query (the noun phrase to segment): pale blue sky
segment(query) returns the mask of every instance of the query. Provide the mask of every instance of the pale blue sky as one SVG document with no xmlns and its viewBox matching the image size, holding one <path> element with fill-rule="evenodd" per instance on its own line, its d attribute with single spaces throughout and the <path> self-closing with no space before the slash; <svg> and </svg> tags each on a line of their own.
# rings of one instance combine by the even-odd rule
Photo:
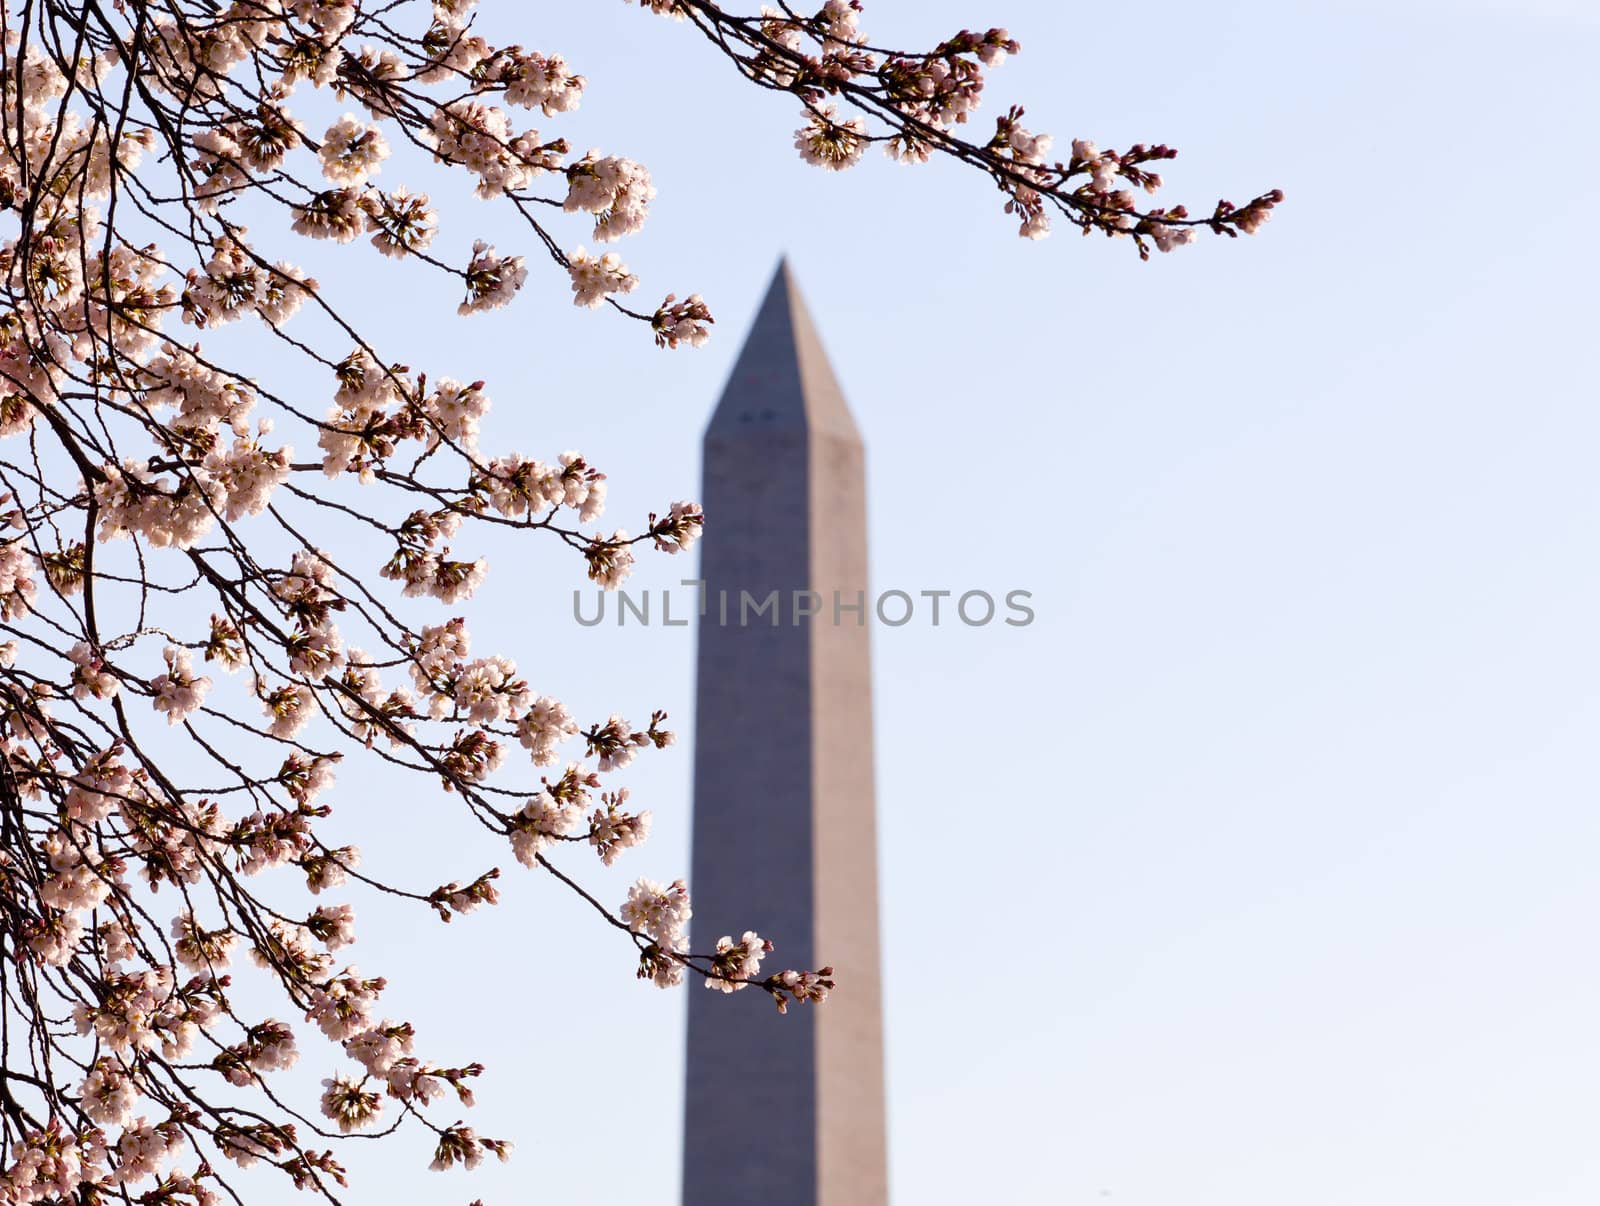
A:
<svg viewBox="0 0 1600 1206">
<path fill-rule="evenodd" d="M 1594 954 L 1600 850 L 1596 414 L 1592 366 L 1597 22 L 1587 4 L 1490 2 L 1079 5 L 872 0 L 863 23 L 876 42 L 922 45 L 966 26 L 1009 25 L 1025 52 L 992 76 L 986 116 L 1019 99 L 1032 127 L 1118 146 L 1159 139 L 1181 148 L 1168 191 L 1198 207 L 1280 186 L 1289 200 L 1257 239 L 1201 245 L 1142 267 L 1128 248 L 1061 232 L 1041 245 L 1017 240 L 989 184 L 951 167 L 900 168 L 874 157 L 844 176 L 806 170 L 790 147 L 795 103 L 743 89 L 691 32 L 619 4 L 485 6 L 490 28 L 567 57 L 591 79 L 583 111 L 550 128 L 649 164 L 661 193 L 646 231 L 622 248 L 651 303 L 669 288 L 704 291 L 721 321 L 701 353 L 662 355 L 629 323 L 572 310 L 561 278 L 539 266 L 511 310 L 457 324 L 445 304 L 394 305 L 407 270 L 358 253 L 373 319 L 416 366 L 487 379 L 497 406 L 484 440 L 544 456 L 577 445 L 610 474 L 618 523 L 697 491 L 699 433 L 777 256 L 789 253 L 868 442 L 874 574 L 880 587 L 1034 590 L 1039 620 L 1031 629 L 879 629 L 875 648 L 893 1197 L 902 1206 L 1035 1202 L 1132 1206 L 1590 1206 L 1600 1195 L 1600 978 Z M 676 1202 L 683 998 L 635 984 L 628 955 L 558 885 L 518 872 L 499 910 L 450 927 L 366 908 L 359 961 L 374 972 L 426 951 L 429 971 L 394 975 L 388 1003 L 415 1018 L 430 1053 L 489 1062 L 474 1123 L 520 1143 L 514 1163 L 460 1179 L 425 1173 L 422 1147 L 351 1145 L 357 1202 Z M 514 653 L 536 688 L 568 698 L 583 716 L 666 706 L 690 738 L 692 631 L 583 630 L 570 620 L 574 560 L 545 545 L 525 555 L 498 551 L 482 601 L 481 644 Z M 586 882 L 619 901 L 632 874 L 687 870 L 688 745 L 627 772 L 657 822 L 653 844 Z M 363 798 L 347 772 L 339 816 L 376 869 L 405 871 L 442 798 Z M 444 245 L 463 250 L 481 229 L 522 250 L 513 227 L 472 206 L 448 210 Z M 635 583 L 670 586 L 688 567 L 651 557 Z M 462 847 L 462 875 L 508 857 L 488 844 Z"/>
</svg>

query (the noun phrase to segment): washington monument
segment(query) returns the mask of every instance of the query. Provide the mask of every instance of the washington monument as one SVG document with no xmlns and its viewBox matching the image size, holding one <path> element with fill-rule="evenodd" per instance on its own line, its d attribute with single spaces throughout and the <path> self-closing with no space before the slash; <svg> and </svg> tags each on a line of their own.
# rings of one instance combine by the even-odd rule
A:
<svg viewBox="0 0 1600 1206">
<path fill-rule="evenodd" d="M 864 469 L 862 441 L 786 264 L 780 265 L 705 434 L 702 497 L 710 524 L 701 548 L 705 598 L 779 595 L 777 621 L 705 607 L 699 630 L 694 795 L 692 950 L 711 950 L 719 936 L 752 928 L 777 941 L 773 967 L 834 967 L 838 988 L 821 1007 L 796 1008 L 780 1018 L 764 993 L 746 992 L 730 999 L 701 990 L 689 997 L 683 1206 L 885 1206 L 887 1194 L 876 852 Z M 796 593 L 818 596 L 817 615 L 796 617 Z"/>
</svg>

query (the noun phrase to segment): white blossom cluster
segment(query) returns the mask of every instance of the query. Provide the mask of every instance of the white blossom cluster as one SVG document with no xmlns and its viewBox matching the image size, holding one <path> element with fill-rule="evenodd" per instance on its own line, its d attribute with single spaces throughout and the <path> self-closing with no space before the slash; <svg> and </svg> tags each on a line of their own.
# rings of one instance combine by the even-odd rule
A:
<svg viewBox="0 0 1600 1206">
<path fill-rule="evenodd" d="M 621 918 L 637 932 L 650 940 L 641 963 L 640 978 L 649 978 L 660 987 L 674 987 L 682 982 L 685 964 L 678 956 L 687 949 L 688 923 L 692 914 L 687 886 L 681 878 L 667 887 L 642 877 L 630 889 L 620 911 Z"/>
</svg>

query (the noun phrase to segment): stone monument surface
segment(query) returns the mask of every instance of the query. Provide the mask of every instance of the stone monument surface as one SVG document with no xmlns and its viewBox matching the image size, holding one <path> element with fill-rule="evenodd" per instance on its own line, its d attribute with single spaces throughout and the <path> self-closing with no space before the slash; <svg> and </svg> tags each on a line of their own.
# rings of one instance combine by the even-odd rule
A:
<svg viewBox="0 0 1600 1206">
<path fill-rule="evenodd" d="M 885 1206 L 887 1195 L 865 497 L 863 442 L 786 264 L 780 265 L 705 434 L 702 497 L 708 528 L 700 545 L 704 603 L 699 628 L 694 764 L 693 951 L 710 951 L 719 937 L 753 929 L 779 943 L 763 969 L 834 967 L 838 988 L 822 1006 L 796 1006 L 780 1017 L 765 994 L 747 990 L 731 999 L 690 984 L 683 1188 L 683 1206 Z M 754 610 L 777 591 L 776 613 Z"/>
</svg>

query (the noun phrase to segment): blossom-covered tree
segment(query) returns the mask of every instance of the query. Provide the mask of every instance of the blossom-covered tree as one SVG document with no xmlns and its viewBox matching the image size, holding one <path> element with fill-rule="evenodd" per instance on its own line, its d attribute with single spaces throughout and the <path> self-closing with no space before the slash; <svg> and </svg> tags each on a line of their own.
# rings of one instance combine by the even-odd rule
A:
<svg viewBox="0 0 1600 1206">
<path fill-rule="evenodd" d="M 352 1131 L 426 1130 L 435 1169 L 508 1154 L 509 1144 L 435 1117 L 439 1098 L 469 1102 L 479 1067 L 434 1063 L 383 1001 L 384 981 L 343 963 L 355 930 L 346 892 L 373 891 L 450 918 L 496 902 L 497 869 L 468 882 L 407 888 L 320 836 L 342 760 L 379 759 L 453 795 L 468 818 L 504 837 L 516 862 L 557 877 L 634 947 L 641 978 L 768 993 L 780 1009 L 826 997 L 831 971 L 764 969 L 772 943 L 751 931 L 699 953 L 687 949 L 688 887 L 637 880 L 613 908 L 571 862 L 584 846 L 607 868 L 646 837 L 651 819 L 605 776 L 673 740 L 664 715 L 581 724 L 558 699 L 533 691 L 506 653 L 476 649 L 461 611 L 489 570 L 469 549 L 491 527 L 565 542 L 605 588 L 622 582 L 640 550 L 680 553 L 701 533 L 699 506 L 680 500 L 648 516 L 639 535 L 599 527 L 608 481 L 576 451 L 543 458 L 478 445 L 489 386 L 403 365 L 286 256 L 299 238 L 368 244 L 459 296 L 461 316 L 504 306 L 541 270 L 577 302 L 642 320 L 665 349 L 705 342 L 712 314 L 695 293 L 640 312 L 620 301 L 640 283 L 609 245 L 643 226 L 655 191 L 645 166 L 537 130 L 578 106 L 587 82 L 556 53 L 490 44 L 476 32 L 468 0 L 24 0 L 4 11 L 0 117 L 0 274 L 0 750 L 0 1047 L 0 1201 L 210 1203 L 229 1193 L 231 1168 L 264 1164 L 333 1201 L 345 1178 L 329 1141 Z M 704 0 L 644 0 L 643 7 L 690 24 L 749 82 L 796 97 L 800 156 L 832 171 L 855 165 L 874 142 L 904 163 L 947 154 L 990 176 L 1025 237 L 1046 235 L 1053 219 L 1164 252 L 1212 232 L 1254 232 L 1281 198 L 1275 191 L 1198 219 L 1181 207 L 1140 208 L 1170 148 L 1140 145 L 1119 153 L 1077 139 L 1064 160 L 1010 108 L 984 141 L 965 137 L 990 69 L 1019 48 L 1007 31 L 961 32 L 926 52 L 891 51 L 866 39 L 854 1 L 736 16 Z M 431 251 L 439 219 L 421 180 L 392 181 L 380 170 L 400 143 L 473 180 L 476 195 L 519 216 L 539 265 L 479 241 L 464 264 Z M 262 348 L 321 368 L 327 395 L 314 406 L 260 383 Z M 327 1075 L 320 1101 L 297 1101 L 277 1076 L 303 1048 Z M 217 334 L 234 322 L 256 329 L 253 344 Z M 367 539 L 318 540 L 341 525 Z"/>
</svg>

